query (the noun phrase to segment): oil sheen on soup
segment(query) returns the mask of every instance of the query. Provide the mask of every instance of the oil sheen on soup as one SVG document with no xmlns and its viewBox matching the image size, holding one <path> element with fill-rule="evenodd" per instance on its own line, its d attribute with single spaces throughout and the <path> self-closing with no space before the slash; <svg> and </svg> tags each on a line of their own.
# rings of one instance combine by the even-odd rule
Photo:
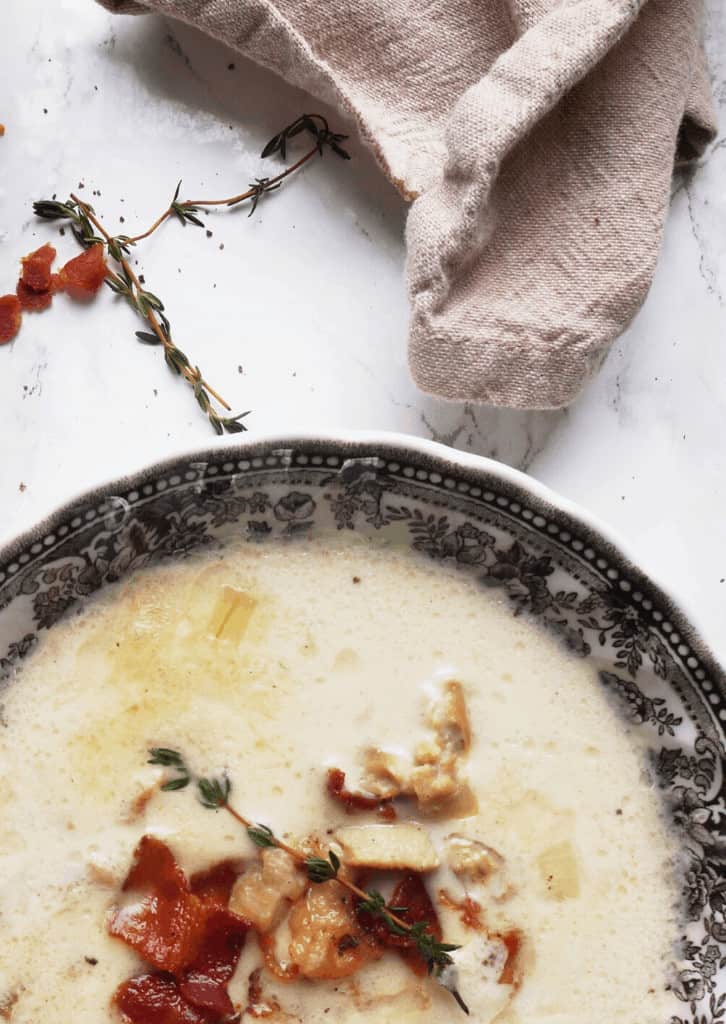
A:
<svg viewBox="0 0 726 1024">
<path fill-rule="evenodd" d="M 603 696 L 591 664 L 565 653 L 551 638 L 467 578 L 397 550 L 339 537 L 286 544 L 248 545 L 136 574 L 44 637 L 37 651 L 2 694 L 1 765 L 4 825 L 0 834 L 0 1018 L 19 1024 L 52 1024 L 71 1015 L 75 1024 L 215 1024 L 264 1018 L 272 1022 L 446 1022 L 469 1016 L 482 1024 L 659 1024 L 671 1014 L 666 978 L 676 927 L 675 853 L 636 741 Z"/>
</svg>

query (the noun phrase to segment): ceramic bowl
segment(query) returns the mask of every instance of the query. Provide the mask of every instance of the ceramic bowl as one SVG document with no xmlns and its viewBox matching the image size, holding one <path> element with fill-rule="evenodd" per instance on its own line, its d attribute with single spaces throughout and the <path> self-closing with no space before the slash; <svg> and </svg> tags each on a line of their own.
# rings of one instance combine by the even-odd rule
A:
<svg viewBox="0 0 726 1024">
<path fill-rule="evenodd" d="M 264 543 L 302 533 L 351 529 L 406 544 L 441 565 L 454 565 L 507 598 L 514 614 L 527 612 L 580 657 L 592 660 L 601 682 L 648 748 L 652 779 L 662 789 L 673 824 L 683 838 L 685 924 L 672 984 L 683 1008 L 670 1024 L 719 1024 L 726 1020 L 726 811 L 724 781 L 725 675 L 675 602 L 588 516 L 527 477 L 497 463 L 402 435 L 279 438 L 210 449 L 149 467 L 133 477 L 108 484 L 67 505 L 0 552 L 0 687 L 12 685 L 13 675 L 47 629 L 102 588 L 147 565 L 181 557 L 233 537 Z"/>
</svg>

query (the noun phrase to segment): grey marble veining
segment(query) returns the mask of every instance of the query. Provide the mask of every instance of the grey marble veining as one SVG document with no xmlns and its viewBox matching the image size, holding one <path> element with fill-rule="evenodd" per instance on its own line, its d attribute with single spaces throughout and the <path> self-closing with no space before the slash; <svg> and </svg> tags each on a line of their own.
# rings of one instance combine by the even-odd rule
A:
<svg viewBox="0 0 726 1024">
<path fill-rule="evenodd" d="M 309 166 L 248 218 L 246 209 L 208 215 L 207 232 L 170 223 L 136 252 L 149 286 L 164 298 L 180 344 L 237 410 L 251 408 L 250 432 L 384 428 L 408 432 L 502 460 L 535 475 L 617 528 L 643 565 L 683 597 L 715 647 L 726 653 L 721 633 L 726 607 L 726 310 L 726 138 L 723 133 L 697 170 L 676 180 L 656 281 L 641 312 L 612 350 L 596 380 L 569 410 L 556 413 L 518 412 L 444 403 L 416 391 L 407 372 L 405 346 L 407 307 L 403 277 L 404 205 L 355 141 L 350 165 L 329 158 Z M 13 90 L 5 90 L 0 117 L 7 131 L 0 143 L 0 269 L 8 291 L 14 286 L 18 257 L 46 239 L 54 242 L 62 260 L 76 253 L 72 239 L 32 219 L 31 200 L 80 188 L 114 231 L 144 229 L 163 208 L 181 177 L 184 194 L 229 195 L 268 170 L 257 155 L 269 135 L 315 101 L 186 27 L 157 18 L 115 19 L 87 0 L 5 0 L 0 62 Z M 59 296 L 50 313 L 27 317 L 17 341 L 0 350 L 0 539 L 5 539 L 81 489 L 183 448 L 214 441 L 186 388 L 166 371 L 158 352 L 136 344 L 134 315 L 106 292 L 85 310 Z M 715 94 L 722 116 L 726 107 L 726 37 L 722 0 L 710 0 L 707 30 Z"/>
</svg>

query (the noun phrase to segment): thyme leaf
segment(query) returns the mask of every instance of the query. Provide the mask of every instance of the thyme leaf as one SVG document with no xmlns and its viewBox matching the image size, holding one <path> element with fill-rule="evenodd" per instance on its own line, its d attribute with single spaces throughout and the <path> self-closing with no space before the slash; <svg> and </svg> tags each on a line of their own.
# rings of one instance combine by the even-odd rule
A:
<svg viewBox="0 0 726 1024">
<path fill-rule="evenodd" d="M 274 848 L 276 845 L 274 835 L 268 827 L 258 823 L 257 825 L 248 827 L 247 834 L 254 844 L 261 848 Z"/>
<path fill-rule="evenodd" d="M 341 863 L 339 857 L 330 849 L 327 860 L 319 857 L 312 857 L 308 858 L 304 861 L 308 877 L 313 883 L 318 884 L 337 878 Z"/>
<path fill-rule="evenodd" d="M 218 809 L 226 806 L 231 788 L 231 784 L 229 779 L 225 774 L 219 778 L 201 778 L 197 780 L 198 794 L 200 802 L 203 806 L 209 809 Z"/>
</svg>

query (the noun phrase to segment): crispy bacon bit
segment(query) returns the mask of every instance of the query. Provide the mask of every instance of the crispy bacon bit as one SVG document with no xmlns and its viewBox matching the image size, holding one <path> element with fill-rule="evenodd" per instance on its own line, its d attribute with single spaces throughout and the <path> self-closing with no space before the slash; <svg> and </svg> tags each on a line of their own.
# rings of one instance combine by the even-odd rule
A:
<svg viewBox="0 0 726 1024">
<path fill-rule="evenodd" d="M 222 907 L 212 907 L 208 912 L 199 951 L 194 961 L 185 971 L 179 983 L 180 994 L 191 1006 L 209 1011 L 215 1015 L 225 1017 L 233 1013 L 233 1006 L 226 987 L 231 978 L 243 947 L 248 926 L 246 922 Z"/>
<path fill-rule="evenodd" d="M 385 820 L 393 820 L 397 817 L 395 809 L 388 798 L 382 798 L 348 790 L 345 786 L 346 775 L 341 769 L 332 768 L 327 771 L 326 789 L 329 796 L 344 805 L 347 814 L 352 814 L 358 811 L 375 811 Z"/>
<path fill-rule="evenodd" d="M 421 875 L 409 872 L 397 885 L 389 901 L 389 905 L 402 908 L 398 916 L 408 924 L 412 925 L 422 922 L 427 924 L 426 931 L 438 941 L 442 940 L 442 928 L 435 908 L 429 896 Z M 385 922 L 364 912 L 359 912 L 357 916 L 360 924 L 368 932 L 373 935 L 379 944 L 388 948 L 395 948 L 415 974 L 424 976 L 427 972 L 427 967 L 413 941 L 406 936 L 395 935 L 390 932 Z"/>
<path fill-rule="evenodd" d="M 122 887 L 124 892 L 141 892 L 145 896 L 139 905 L 119 909 L 108 928 L 111 934 L 122 939 L 150 964 L 160 970 L 175 973 L 192 960 L 199 944 L 204 915 L 200 901 L 192 898 L 188 881 L 169 849 L 163 842 L 150 835 L 144 835 L 136 848 L 133 866 Z"/>
<path fill-rule="evenodd" d="M 73 299 L 88 299 L 97 293 L 106 276 L 107 270 L 104 254 L 104 246 L 98 242 L 66 263 L 54 278 L 54 285 L 57 290 L 65 290 Z"/>
<path fill-rule="evenodd" d="M 21 305 L 20 301 L 16 295 L 5 295 L 0 298 L 0 345 L 4 344 L 12 340 L 19 330 L 21 321 Z"/>
<path fill-rule="evenodd" d="M 134 862 L 123 886 L 123 892 L 142 895 L 141 903 L 118 909 L 109 927 L 110 933 L 124 940 L 157 970 L 129 980 L 118 988 L 114 1000 L 125 1024 L 217 1024 L 234 1012 L 227 987 L 239 959 L 249 924 L 225 906 L 237 873 L 233 862 L 224 862 L 193 877 L 190 883 L 163 842 L 149 835 L 142 838 L 135 851 Z"/>
<path fill-rule="evenodd" d="M 520 967 L 519 961 L 523 938 L 522 933 L 518 930 L 514 929 L 500 936 L 499 937 L 506 947 L 507 951 L 507 959 L 499 979 L 500 984 L 512 985 L 518 987 L 521 982 Z"/>
<path fill-rule="evenodd" d="M 52 301 L 52 293 L 49 291 L 35 291 L 26 285 L 21 278 L 18 282 L 16 288 L 16 293 L 23 311 L 30 312 L 37 312 L 42 311 L 48 308 Z"/>
<path fill-rule="evenodd" d="M 192 893 L 202 900 L 207 903 L 224 907 L 228 906 L 232 890 L 240 872 L 239 862 L 235 860 L 225 860 L 204 871 L 191 875 L 190 886 Z"/>
<path fill-rule="evenodd" d="M 119 1011 L 124 1024 L 211 1024 L 213 1018 L 205 1011 L 196 1009 L 185 1002 L 180 994 L 178 984 L 172 975 L 155 973 L 137 976 L 122 984 L 115 993 L 114 1002 Z"/>
<path fill-rule="evenodd" d="M 45 244 L 21 260 L 22 270 L 20 281 L 28 289 L 34 292 L 48 292 L 51 286 L 52 275 L 51 266 L 56 256 L 56 249 L 49 244 Z"/>
</svg>

